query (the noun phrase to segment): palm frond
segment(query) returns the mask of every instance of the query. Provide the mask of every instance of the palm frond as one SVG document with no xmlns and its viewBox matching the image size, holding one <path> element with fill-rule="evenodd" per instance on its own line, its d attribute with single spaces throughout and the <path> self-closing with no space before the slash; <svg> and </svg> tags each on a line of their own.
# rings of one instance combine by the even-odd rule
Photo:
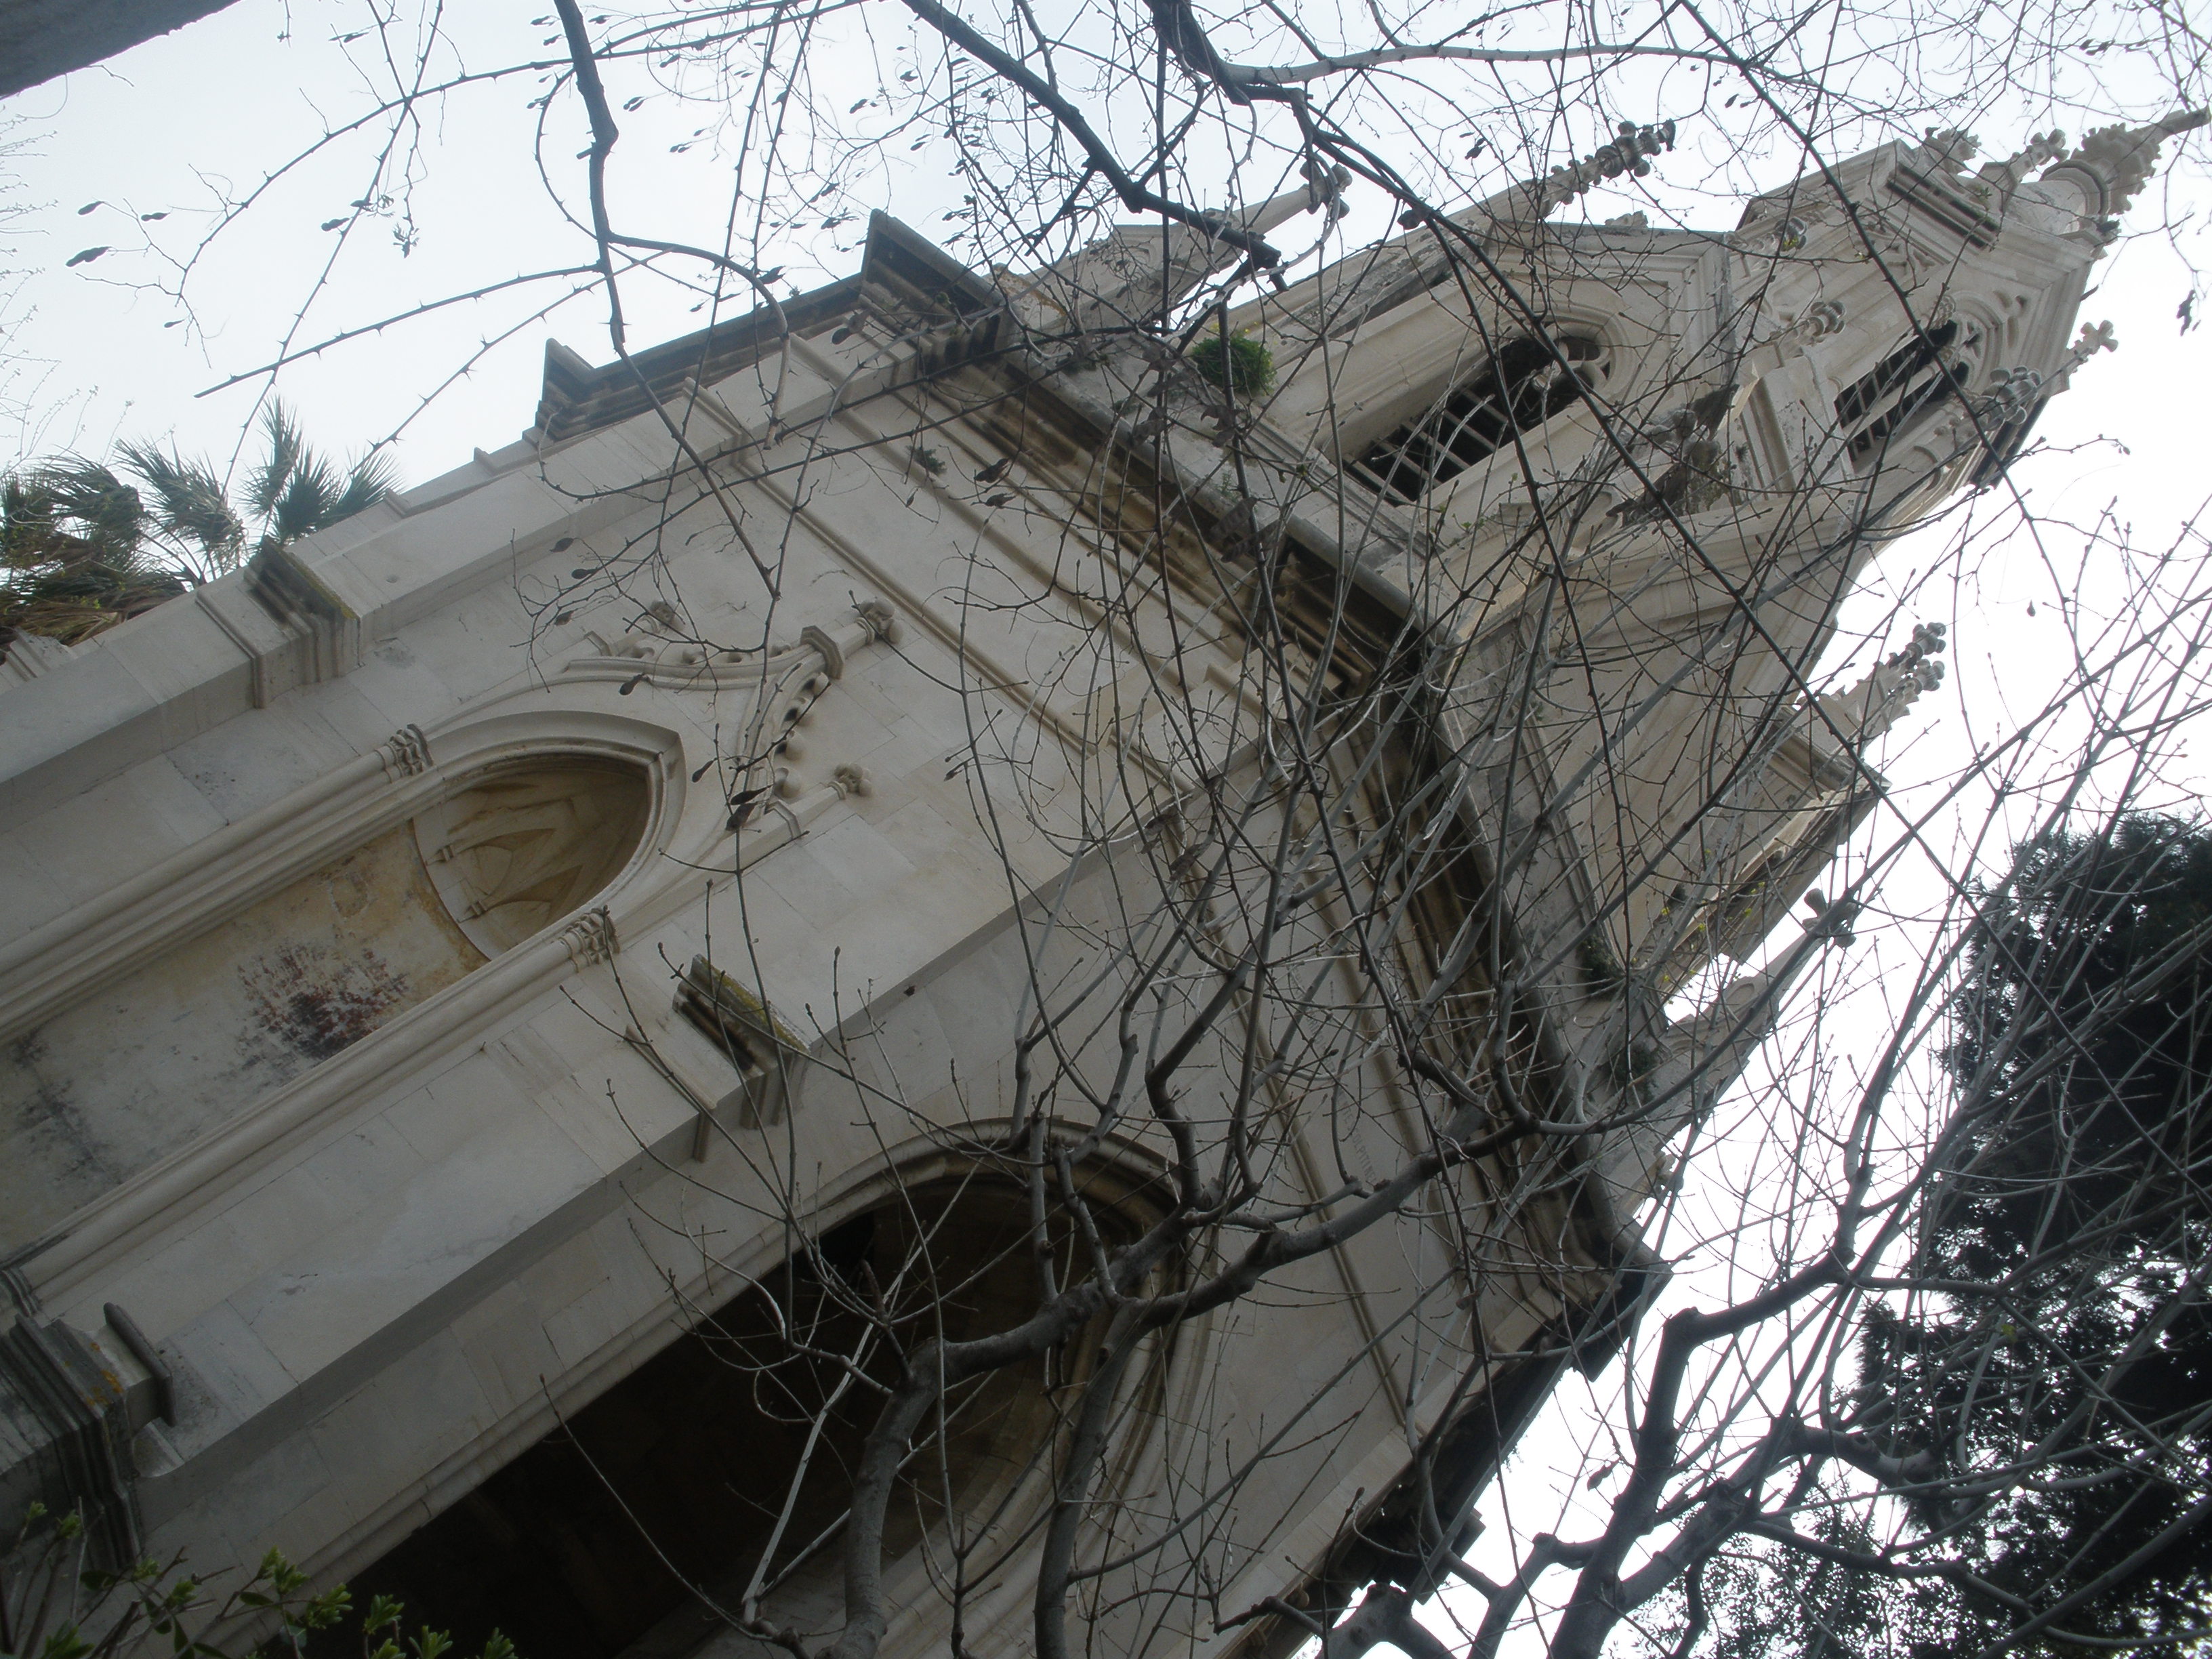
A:
<svg viewBox="0 0 2212 1659">
<path fill-rule="evenodd" d="M 76 457 L 64 457 L 33 466 L 10 482 L 8 507 L 9 563 L 100 563 L 122 571 L 137 568 L 146 526 L 146 514 L 139 493 L 103 464 Z"/>
<path fill-rule="evenodd" d="M 374 449 L 356 462 L 346 475 L 343 490 L 334 503 L 326 524 L 336 523 L 389 499 L 399 490 L 397 471 L 388 453 Z"/>
<path fill-rule="evenodd" d="M 33 473 L 9 476 L 0 485 L 0 562 L 11 570 L 31 570 L 52 562 L 58 556 L 57 543 L 65 534 L 59 526 L 52 492 L 40 483 Z"/>
<path fill-rule="evenodd" d="M 311 459 L 301 428 L 284 402 L 276 398 L 264 412 L 263 425 L 268 443 L 268 456 L 249 481 L 246 501 L 248 507 L 256 517 L 270 518 L 291 484 L 296 472 Z"/>
<path fill-rule="evenodd" d="M 125 442 L 117 447 L 125 466 L 153 493 L 153 516 L 162 531 L 197 546 L 208 568 L 204 574 L 211 577 L 235 566 L 241 554 L 245 534 L 244 525 L 229 501 L 222 482 L 204 460 L 187 460 L 150 445 Z"/>
<path fill-rule="evenodd" d="M 332 511 L 346 489 L 335 465 L 302 445 L 297 451 L 288 483 L 269 510 L 266 538 L 280 544 L 290 543 L 331 521 Z"/>
</svg>

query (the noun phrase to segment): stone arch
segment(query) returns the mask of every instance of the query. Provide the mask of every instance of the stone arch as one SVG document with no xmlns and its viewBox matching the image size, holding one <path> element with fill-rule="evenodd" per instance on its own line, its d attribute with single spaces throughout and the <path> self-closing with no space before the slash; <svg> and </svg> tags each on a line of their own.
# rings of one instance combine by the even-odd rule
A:
<svg viewBox="0 0 2212 1659">
<path fill-rule="evenodd" d="M 319 847 L 220 902 L 183 906 L 167 929 L 61 999 L 49 999 L 0 1046 L 0 1109 L 21 1126 L 0 1180 L 0 1246 L 21 1243 L 254 1108 L 603 893 L 636 854 L 650 821 L 655 787 L 647 767 L 627 757 L 546 747 L 441 778 L 434 775 L 328 824 Z M 224 872 L 208 869 L 185 883 L 221 889 Z"/>
<path fill-rule="evenodd" d="M 885 1310 L 908 1351 L 926 1334 L 959 1340 L 1004 1329 L 1034 1307 L 1037 1268 L 1025 1189 L 1001 1176 L 933 1161 L 869 1187 L 860 1202 L 769 1268 L 685 1318 L 690 1328 L 586 1404 L 562 1411 L 553 1430 L 350 1580 L 357 1596 L 391 1593 L 471 1651 L 498 1627 L 531 1659 L 611 1659 L 617 1655 L 769 1659 L 776 1650 L 730 1628 L 750 1593 L 764 1622 L 813 1638 L 834 1628 L 842 1613 L 839 1525 L 854 1459 L 884 1396 L 869 1385 L 840 1387 L 844 1358 L 884 1382 L 898 1375 L 894 1347 L 869 1342 L 863 1307 Z M 974 1540 L 979 1575 L 1021 1538 L 1048 1495 L 1052 1452 L 1060 1422 L 1052 1395 L 1094 1363 L 1097 1328 L 1032 1363 L 983 1377 L 947 1398 L 943 1433 L 918 1440 L 906 1460 L 886 1529 L 887 1581 L 902 1618 L 932 1592 L 925 1546 L 941 1536 L 949 1503 Z M 1102 1221 L 1118 1237 L 1133 1237 L 1151 1212 L 1107 1173 Z M 1085 1258 L 1073 1231 L 1053 1241 L 1063 1280 Z"/>
<path fill-rule="evenodd" d="M 431 882 L 459 927 L 488 957 L 512 949 L 605 890 L 634 854 L 642 837 L 651 805 L 650 790 L 637 767 L 598 757 L 554 754 L 506 763 L 466 778 L 413 819 L 414 839 Z"/>
</svg>

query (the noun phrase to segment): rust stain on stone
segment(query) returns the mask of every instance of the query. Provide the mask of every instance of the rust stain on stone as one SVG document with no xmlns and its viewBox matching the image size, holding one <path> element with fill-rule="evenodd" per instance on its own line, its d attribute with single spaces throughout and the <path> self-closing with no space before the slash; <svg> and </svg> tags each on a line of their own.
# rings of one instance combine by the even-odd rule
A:
<svg viewBox="0 0 2212 1659">
<path fill-rule="evenodd" d="M 257 956 L 239 966 L 254 1023 L 261 1032 L 292 1051 L 315 1061 L 329 1058 L 373 1031 L 397 1010 L 412 1000 L 405 974 L 392 971 L 374 951 L 363 946 L 344 955 L 316 944 L 295 942 Z"/>
</svg>

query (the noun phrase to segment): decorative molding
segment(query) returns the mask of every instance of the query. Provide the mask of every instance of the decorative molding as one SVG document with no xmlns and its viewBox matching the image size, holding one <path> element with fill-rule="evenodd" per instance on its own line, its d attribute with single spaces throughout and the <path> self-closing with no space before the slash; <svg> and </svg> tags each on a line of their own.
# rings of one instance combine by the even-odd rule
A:
<svg viewBox="0 0 2212 1659">
<path fill-rule="evenodd" d="M 800 646 L 814 652 L 821 658 L 830 678 L 833 681 L 842 678 L 845 665 L 845 652 L 838 639 L 817 627 L 810 625 L 801 629 Z"/>
<path fill-rule="evenodd" d="M 418 726 L 410 723 L 403 726 L 380 746 L 378 752 L 383 762 L 387 777 L 394 780 L 419 775 L 428 771 L 434 763 L 428 739 Z"/>
<path fill-rule="evenodd" d="M 832 629 L 811 624 L 802 629 L 798 643 L 763 655 L 735 652 L 708 653 L 695 644 L 678 641 L 663 645 L 634 635 L 615 644 L 589 635 L 596 651 L 567 664 L 559 676 L 563 681 L 615 681 L 624 696 L 646 684 L 665 690 L 712 690 L 751 696 L 752 707 L 719 763 L 728 809 L 725 829 L 733 834 L 758 826 L 769 813 L 781 816 L 794 836 L 805 827 L 787 802 L 810 792 L 789 769 L 799 758 L 795 731 L 816 701 L 845 673 L 856 653 L 879 644 L 896 644 L 902 628 L 896 611 L 880 597 L 856 600 L 849 619 Z M 811 817 L 821 805 L 867 793 L 868 780 L 865 768 L 839 765 L 805 816 Z"/>
<path fill-rule="evenodd" d="M 900 627 L 890 604 L 872 597 L 855 603 L 853 619 L 830 629 L 811 624 L 801 630 L 799 643 L 767 653 L 708 649 L 696 641 L 661 639 L 635 633 L 611 641 L 592 632 L 584 635 L 592 648 L 586 654 L 568 659 L 556 677 L 563 682 L 617 682 L 626 694 L 647 684 L 657 690 L 740 693 L 777 685 L 796 667 L 819 666 L 831 681 L 841 678 L 852 654 L 878 641 L 896 642 Z"/>
<path fill-rule="evenodd" d="M 1966 180 L 1959 171 L 1972 151 L 1972 139 L 1966 139 L 1963 152 L 1938 143 L 1922 152 L 1920 158 L 1936 163 L 1923 167 L 1900 161 L 1887 181 L 1887 189 L 1910 207 L 1978 249 L 1993 248 L 2002 228 L 1984 204 L 1993 194 L 1990 186 L 1978 180 Z"/>
<path fill-rule="evenodd" d="M 37 1242 L 22 1263 L 40 1294 L 51 1304 L 67 1301 L 88 1278 L 120 1260 L 161 1248 L 160 1241 L 192 1225 L 208 1206 L 220 1204 L 276 1158 L 339 1132 L 360 1113 L 371 1109 L 580 969 L 574 945 L 566 928 L 553 930 L 495 959 L 288 1084 L 252 1102 L 234 1118 L 100 1196 Z"/>
<path fill-rule="evenodd" d="M 558 936 L 579 970 L 612 961 L 620 948 L 612 917 L 603 905 L 584 912 L 561 929 Z"/>
<path fill-rule="evenodd" d="M 65 665 L 77 654 L 76 648 L 58 640 L 33 634 L 20 634 L 8 643 L 0 657 L 0 690 L 27 682 Z"/>
<path fill-rule="evenodd" d="M 550 753 L 643 768 L 654 778 L 641 848 L 657 848 L 673 838 L 684 798 L 678 740 L 661 729 L 601 713 L 535 710 L 479 719 L 438 735 L 439 762 L 427 772 L 392 781 L 381 747 L 0 950 L 0 1036 L 27 1030 L 92 985 L 127 973 L 356 846 L 436 805 L 446 782 Z M 573 943 L 560 927 L 507 951 L 292 1081 L 246 1105 L 236 1116 L 102 1194 L 46 1235 L 18 1261 L 26 1283 L 47 1297 L 188 1220 L 286 1148 L 338 1128 L 453 1048 L 579 969 L 579 952 L 614 946 L 612 909 L 618 902 L 629 927 L 647 927 L 678 901 L 673 880 L 643 885 L 617 874 L 599 908 L 605 921 Z M 781 823 L 745 850 L 758 857 L 788 839 Z M 654 869 L 652 860 L 632 855 L 630 872 Z"/>
</svg>

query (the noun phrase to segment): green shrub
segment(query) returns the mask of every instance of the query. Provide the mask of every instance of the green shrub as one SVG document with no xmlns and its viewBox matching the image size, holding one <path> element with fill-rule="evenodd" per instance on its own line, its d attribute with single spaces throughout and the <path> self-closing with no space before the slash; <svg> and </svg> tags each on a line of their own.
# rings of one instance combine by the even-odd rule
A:
<svg viewBox="0 0 2212 1659">
<path fill-rule="evenodd" d="M 1275 368 L 1271 352 L 1263 343 L 1240 335 L 1231 337 L 1225 342 L 1218 331 L 1204 337 L 1188 352 L 1189 363 L 1207 380 L 1232 392 L 1239 399 L 1262 396 L 1274 386 Z"/>
<path fill-rule="evenodd" d="M 15 1659 L 131 1659 L 161 1654 L 167 1659 L 273 1659 L 278 1655 L 303 1656 L 310 1637 L 337 1629 L 356 1609 L 344 1585 L 313 1592 L 307 1575 L 274 1549 L 227 1595 L 215 1594 L 203 1579 L 185 1574 L 182 1555 L 140 1560 L 122 1571 L 86 1569 L 86 1524 L 81 1510 L 58 1515 L 33 1502 L 12 1540 L 0 1533 L 0 1632 L 5 1632 L 2 1651 Z M 410 1636 L 403 1628 L 404 1605 L 391 1597 L 377 1595 L 360 1619 L 362 1659 L 459 1659 L 449 1634 L 424 1626 Z M 275 1617 L 279 1631 L 258 1650 L 248 1650 L 242 1639 L 217 1639 L 251 1612 Z M 514 1644 L 495 1630 L 477 1659 L 517 1659 Z"/>
</svg>

